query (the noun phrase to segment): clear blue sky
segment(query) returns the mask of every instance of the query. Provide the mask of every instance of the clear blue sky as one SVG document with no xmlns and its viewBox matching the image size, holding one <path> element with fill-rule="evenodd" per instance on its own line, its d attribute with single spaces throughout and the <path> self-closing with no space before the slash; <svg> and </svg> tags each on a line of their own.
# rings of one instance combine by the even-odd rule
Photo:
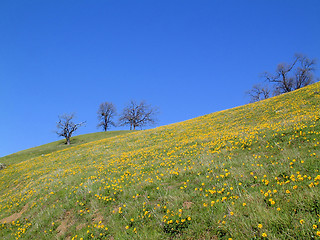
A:
<svg viewBox="0 0 320 240">
<path fill-rule="evenodd" d="M 100 131 L 97 127 L 97 110 L 100 103 L 110 101 L 116 105 L 119 113 L 131 99 L 142 100 L 160 108 L 159 122 L 157 126 L 183 121 L 191 118 L 245 104 L 249 102 L 244 93 L 254 84 L 261 81 L 260 74 L 265 71 L 274 71 L 278 63 L 291 61 L 295 53 L 303 53 L 312 58 L 320 59 L 320 0 L 262 0 L 258 1 L 198 0 L 129 0 L 61 1 L 25 0 L 18 1 L 0 0 L 0 156 L 61 139 L 54 133 L 59 114 L 76 112 L 77 117 L 74 121 L 87 121 L 87 125 L 79 130 L 76 135 Z"/>
</svg>

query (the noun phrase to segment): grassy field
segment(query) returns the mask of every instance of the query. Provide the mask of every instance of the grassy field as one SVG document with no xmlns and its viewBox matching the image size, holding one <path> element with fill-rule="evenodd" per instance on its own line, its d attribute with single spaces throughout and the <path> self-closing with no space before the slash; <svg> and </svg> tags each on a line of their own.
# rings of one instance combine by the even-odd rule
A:
<svg viewBox="0 0 320 240">
<path fill-rule="evenodd" d="M 303 89 L 259 102 L 207 115 L 179 123 L 148 130 L 106 138 L 59 150 L 42 153 L 41 147 L 28 159 L 0 158 L 0 162 L 5 162 L 9 166 L 0 171 L 0 239 L 189 239 L 320 239 L 320 193 L 319 186 L 320 178 L 319 145 L 320 123 L 319 118 L 320 84 L 316 83 Z"/>
<path fill-rule="evenodd" d="M 28 149 L 12 154 L 0 158 L 0 162 L 7 165 L 17 163 L 32 158 L 51 153 L 55 151 L 71 148 L 74 146 L 98 140 L 116 136 L 129 133 L 133 131 L 110 131 L 106 132 L 100 132 L 94 133 L 75 136 L 71 138 L 71 144 L 66 146 L 66 141 L 65 139 L 50 143 L 40 146 Z"/>
</svg>

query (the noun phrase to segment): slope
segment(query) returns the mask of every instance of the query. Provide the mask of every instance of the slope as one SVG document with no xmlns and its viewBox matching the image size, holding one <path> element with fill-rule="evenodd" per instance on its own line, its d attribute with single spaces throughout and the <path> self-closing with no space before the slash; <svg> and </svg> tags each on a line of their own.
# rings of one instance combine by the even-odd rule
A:
<svg viewBox="0 0 320 240">
<path fill-rule="evenodd" d="M 107 132 L 101 132 L 86 134 L 75 136 L 71 138 L 71 145 L 65 145 L 66 140 L 61 140 L 46 144 L 36 147 L 20 151 L 16 153 L 5 156 L 0 158 L 0 162 L 7 165 L 20 162 L 28 159 L 40 156 L 46 154 L 52 153 L 52 152 L 68 148 L 78 145 L 98 140 L 115 136 L 129 133 L 131 131 L 111 131 Z"/>
<path fill-rule="evenodd" d="M 11 165 L 0 172 L 0 235 L 2 239 L 28 238 L 51 239 L 225 239 L 233 238 L 238 239 L 311 239 L 319 236 L 320 193 L 319 188 L 320 177 L 319 172 L 319 116 L 320 84 L 316 83 L 300 90 L 263 101 L 207 115 L 184 122 L 87 143 L 67 149 L 54 152 Z"/>
</svg>

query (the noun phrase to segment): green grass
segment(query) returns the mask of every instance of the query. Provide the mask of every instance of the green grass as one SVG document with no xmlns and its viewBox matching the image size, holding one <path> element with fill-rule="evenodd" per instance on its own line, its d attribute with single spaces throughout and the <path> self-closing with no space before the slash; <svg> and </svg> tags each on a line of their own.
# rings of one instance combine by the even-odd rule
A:
<svg viewBox="0 0 320 240">
<path fill-rule="evenodd" d="M 320 239 L 320 184 L 319 165 L 320 147 L 319 94 L 320 84 L 316 83 L 300 90 L 260 102 L 210 114 L 183 122 L 148 130 L 135 132 L 89 142 L 63 149 L 56 150 L 27 159 L 9 163 L 8 167 L 0 171 L 0 235 L 1 239 L 161 239 Z"/>
<path fill-rule="evenodd" d="M 46 144 L 36 147 L 20 151 L 0 158 L 0 163 L 6 164 L 6 165 L 18 163 L 25 160 L 54 152 L 55 151 L 66 149 L 71 147 L 90 142 L 99 140 L 116 136 L 126 134 L 133 131 L 129 131 L 124 130 L 122 131 L 116 131 L 100 132 L 81 135 L 75 136 L 71 138 L 71 144 L 68 146 L 65 139 Z"/>
</svg>

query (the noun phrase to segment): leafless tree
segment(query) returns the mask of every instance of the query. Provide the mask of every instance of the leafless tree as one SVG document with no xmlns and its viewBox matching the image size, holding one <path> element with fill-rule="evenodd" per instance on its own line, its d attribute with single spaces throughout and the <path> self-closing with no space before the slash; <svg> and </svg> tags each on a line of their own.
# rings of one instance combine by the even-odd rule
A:
<svg viewBox="0 0 320 240">
<path fill-rule="evenodd" d="M 130 130 L 134 130 L 138 127 L 142 127 L 150 124 L 154 124 L 156 120 L 155 116 L 157 113 L 157 108 L 152 107 L 148 105 L 143 101 L 141 101 L 138 105 L 135 101 L 131 101 L 123 110 L 121 115 L 120 116 L 119 121 L 122 126 L 126 125 L 130 125 Z"/>
<path fill-rule="evenodd" d="M 278 64 L 275 74 L 271 74 L 267 72 L 265 72 L 264 76 L 267 81 L 275 84 L 275 88 L 274 92 L 276 95 L 292 91 L 308 85 L 313 83 L 313 75 L 314 67 L 316 63 L 314 59 L 312 60 L 302 55 L 296 54 L 293 62 L 289 64 L 285 63 Z"/>
<path fill-rule="evenodd" d="M 295 89 L 298 89 L 304 87 L 313 83 L 314 81 L 314 77 L 313 72 L 315 71 L 315 67 L 316 63 L 315 59 L 310 59 L 305 56 L 301 55 L 298 55 L 299 59 L 298 61 L 299 63 L 295 71 Z"/>
<path fill-rule="evenodd" d="M 268 85 L 256 84 L 252 87 L 252 89 L 248 91 L 247 90 L 247 95 L 248 94 L 250 98 L 250 102 L 256 102 L 271 97 L 271 90 Z"/>
<path fill-rule="evenodd" d="M 59 135 L 57 136 L 65 137 L 67 146 L 68 145 L 70 145 L 70 139 L 73 133 L 81 126 L 85 124 L 85 122 L 77 123 L 77 124 L 72 121 L 73 117 L 74 119 L 74 114 L 64 114 L 59 116 L 59 121 L 57 122 L 57 126 L 58 130 L 55 132 Z"/>
<path fill-rule="evenodd" d="M 109 102 L 105 102 L 100 104 L 97 114 L 98 114 L 99 124 L 98 123 L 97 127 L 102 127 L 104 131 L 107 131 L 111 126 L 115 126 L 115 124 L 112 120 L 112 119 L 116 113 L 116 109 L 113 103 Z"/>
</svg>

